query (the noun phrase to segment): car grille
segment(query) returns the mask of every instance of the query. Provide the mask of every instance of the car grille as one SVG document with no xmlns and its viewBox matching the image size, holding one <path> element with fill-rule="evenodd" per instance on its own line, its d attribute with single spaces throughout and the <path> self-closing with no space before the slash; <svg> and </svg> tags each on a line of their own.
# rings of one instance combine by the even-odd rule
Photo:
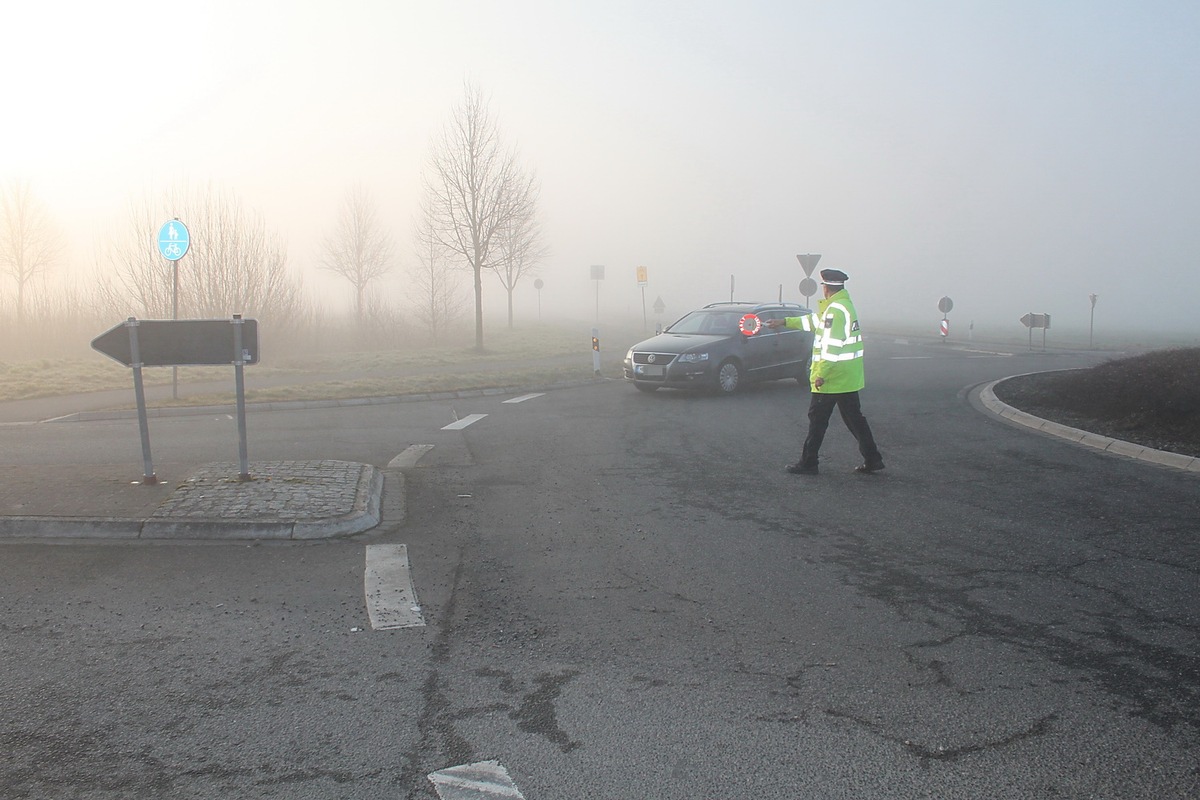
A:
<svg viewBox="0 0 1200 800">
<path fill-rule="evenodd" d="M 638 364 L 653 364 L 659 366 L 665 366 L 672 362 L 677 355 L 666 353 L 655 353 L 635 352 L 633 355 L 633 363 Z"/>
</svg>

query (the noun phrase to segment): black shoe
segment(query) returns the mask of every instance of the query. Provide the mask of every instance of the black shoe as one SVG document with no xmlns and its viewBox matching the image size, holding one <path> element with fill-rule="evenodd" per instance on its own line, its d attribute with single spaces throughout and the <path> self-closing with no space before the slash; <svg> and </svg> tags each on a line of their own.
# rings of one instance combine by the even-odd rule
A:
<svg viewBox="0 0 1200 800">
<path fill-rule="evenodd" d="M 858 473 L 874 473 L 883 470 L 885 466 L 881 459 L 880 461 L 874 462 L 868 462 L 854 468 L 854 471 Z"/>
<path fill-rule="evenodd" d="M 818 474 L 818 469 L 816 465 L 809 466 L 799 463 L 794 464 L 790 464 L 786 466 L 786 471 L 791 474 L 808 475 L 814 475 Z"/>
</svg>

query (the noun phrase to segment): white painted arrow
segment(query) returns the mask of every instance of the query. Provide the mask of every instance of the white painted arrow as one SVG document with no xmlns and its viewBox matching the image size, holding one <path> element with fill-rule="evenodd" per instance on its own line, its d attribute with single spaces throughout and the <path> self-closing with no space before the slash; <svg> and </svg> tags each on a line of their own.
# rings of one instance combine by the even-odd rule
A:
<svg viewBox="0 0 1200 800">
<path fill-rule="evenodd" d="M 507 771 L 498 761 L 486 761 L 449 768 L 432 773 L 427 776 L 433 784 L 441 800 L 491 800 L 495 798 L 514 798 L 524 800 L 523 796 L 512 780 Z"/>
</svg>

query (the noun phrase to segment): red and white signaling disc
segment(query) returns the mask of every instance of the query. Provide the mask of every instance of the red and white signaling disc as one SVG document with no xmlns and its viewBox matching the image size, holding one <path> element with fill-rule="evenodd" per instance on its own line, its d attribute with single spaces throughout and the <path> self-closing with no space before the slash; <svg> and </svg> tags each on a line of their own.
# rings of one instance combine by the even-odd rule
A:
<svg viewBox="0 0 1200 800">
<path fill-rule="evenodd" d="M 739 329 L 744 335 L 749 336 L 756 334 L 762 327 L 762 320 L 753 313 L 746 313 L 739 321 Z"/>
</svg>

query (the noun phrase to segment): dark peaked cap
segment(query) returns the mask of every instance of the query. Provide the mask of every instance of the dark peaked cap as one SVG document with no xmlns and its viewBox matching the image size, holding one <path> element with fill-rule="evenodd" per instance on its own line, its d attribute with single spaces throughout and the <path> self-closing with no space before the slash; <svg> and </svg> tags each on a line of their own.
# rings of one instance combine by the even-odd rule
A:
<svg viewBox="0 0 1200 800">
<path fill-rule="evenodd" d="M 842 271 L 834 269 L 826 269 L 819 272 L 823 283 L 832 286 L 843 286 L 849 277 Z"/>
</svg>

